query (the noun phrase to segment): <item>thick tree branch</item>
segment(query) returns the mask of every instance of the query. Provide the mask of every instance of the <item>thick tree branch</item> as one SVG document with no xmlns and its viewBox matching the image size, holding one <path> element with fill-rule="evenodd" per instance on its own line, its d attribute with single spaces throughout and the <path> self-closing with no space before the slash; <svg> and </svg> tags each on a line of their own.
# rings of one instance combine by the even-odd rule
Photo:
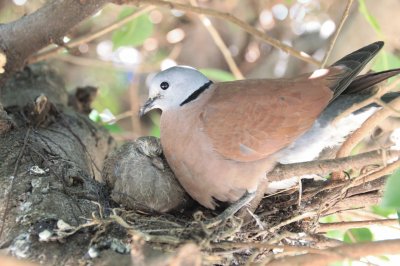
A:
<svg viewBox="0 0 400 266">
<path fill-rule="evenodd" d="M 7 24 L 0 25 L 0 48 L 6 56 L 7 60 L 5 67 L 5 74 L 0 76 L 0 85 L 4 83 L 5 79 L 13 72 L 23 67 L 27 58 L 34 53 L 52 43 L 62 43 L 62 39 L 73 27 L 86 18 L 98 11 L 109 0 L 88 0 L 84 1 L 74 0 L 53 0 L 42 7 L 33 13 Z"/>
</svg>

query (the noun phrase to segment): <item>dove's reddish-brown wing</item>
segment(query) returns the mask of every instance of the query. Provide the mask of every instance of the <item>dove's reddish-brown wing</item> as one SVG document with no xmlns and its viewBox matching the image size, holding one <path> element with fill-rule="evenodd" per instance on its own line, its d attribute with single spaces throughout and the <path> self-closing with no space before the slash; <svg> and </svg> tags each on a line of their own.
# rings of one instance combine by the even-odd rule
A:
<svg viewBox="0 0 400 266">
<path fill-rule="evenodd" d="M 214 149 L 223 156 L 229 159 L 246 162 L 258 160 L 274 153 L 287 146 L 311 127 L 313 123 L 332 98 L 333 92 L 328 88 L 332 76 L 328 74 L 327 77 L 311 79 L 305 76 L 297 79 L 287 80 L 251 80 L 222 83 L 216 84 L 214 93 L 207 104 L 201 116 L 205 132 L 211 140 Z"/>
</svg>

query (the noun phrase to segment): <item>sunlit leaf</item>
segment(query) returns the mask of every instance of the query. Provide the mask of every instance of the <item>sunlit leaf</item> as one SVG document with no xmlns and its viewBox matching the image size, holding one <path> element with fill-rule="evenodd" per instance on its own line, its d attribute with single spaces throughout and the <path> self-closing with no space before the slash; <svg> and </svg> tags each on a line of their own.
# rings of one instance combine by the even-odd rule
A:
<svg viewBox="0 0 400 266">
<path fill-rule="evenodd" d="M 159 126 L 154 125 L 151 129 L 150 135 L 153 136 L 158 137 L 159 139 L 160 135 L 160 130 Z"/>
<path fill-rule="evenodd" d="M 320 218 L 319 221 L 319 222 L 324 223 L 329 223 L 338 222 L 339 220 L 337 215 L 335 214 L 331 214 L 333 215 L 328 215 Z"/>
<path fill-rule="evenodd" d="M 343 231 L 339 230 L 331 230 L 327 232 L 326 231 L 326 236 L 329 238 L 336 239 L 342 241 L 343 241 L 343 240 L 345 233 Z"/>
<path fill-rule="evenodd" d="M 369 13 L 369 11 L 365 2 L 365 0 L 359 0 L 359 11 L 364 17 L 367 21 L 377 33 L 381 34 L 381 29 L 379 24 L 375 17 Z"/>
<path fill-rule="evenodd" d="M 371 231 L 367 228 L 355 228 L 353 229 L 347 230 L 344 236 L 343 241 L 347 243 L 351 243 L 368 242 L 373 240 L 373 235 Z"/>
<path fill-rule="evenodd" d="M 151 114 L 150 112 L 150 119 L 152 120 L 153 124 L 150 134 L 153 136 L 158 137 L 160 137 L 160 126 L 159 128 L 160 120 L 160 114 L 156 112 L 152 112 Z"/>
<path fill-rule="evenodd" d="M 390 260 L 387 256 L 381 255 L 379 256 L 375 256 L 378 258 L 386 262 L 390 262 Z"/>
<path fill-rule="evenodd" d="M 121 46 L 137 46 L 142 44 L 146 39 L 152 35 L 153 29 L 153 25 L 149 18 L 147 13 L 136 18 L 130 22 L 120 28 L 113 33 L 112 38 L 113 46 L 113 50 Z M 122 10 L 119 16 L 120 19 L 124 18 L 128 16 L 134 12 L 134 8 L 126 8 Z"/>
<path fill-rule="evenodd" d="M 231 81 L 235 80 L 235 77 L 229 72 L 223 70 L 211 68 L 202 68 L 204 69 L 199 69 L 199 71 L 209 78 L 209 79 L 222 82 L 225 81 Z"/>
<path fill-rule="evenodd" d="M 392 215 L 396 214 L 396 209 L 390 208 L 384 208 L 380 206 L 371 206 L 371 211 L 375 214 L 377 214 L 384 217 L 390 217 L 388 216 Z"/>
<path fill-rule="evenodd" d="M 383 71 L 389 69 L 398 68 L 400 65 L 400 57 L 399 57 L 392 53 L 384 51 L 381 51 L 376 58 L 376 59 L 372 67 L 373 70 L 376 71 Z"/>
<path fill-rule="evenodd" d="M 381 204 L 382 207 L 399 209 L 400 207 L 400 169 L 399 169 L 393 173 L 388 179 L 385 186 L 384 195 Z"/>
<path fill-rule="evenodd" d="M 123 130 L 119 125 L 115 124 L 104 124 L 104 126 L 109 132 L 114 133 L 119 133 L 123 132 Z"/>
<path fill-rule="evenodd" d="M 94 109 L 90 112 L 89 117 L 89 119 L 97 123 L 100 123 L 101 122 L 101 118 L 98 111 L 95 109 Z"/>
</svg>

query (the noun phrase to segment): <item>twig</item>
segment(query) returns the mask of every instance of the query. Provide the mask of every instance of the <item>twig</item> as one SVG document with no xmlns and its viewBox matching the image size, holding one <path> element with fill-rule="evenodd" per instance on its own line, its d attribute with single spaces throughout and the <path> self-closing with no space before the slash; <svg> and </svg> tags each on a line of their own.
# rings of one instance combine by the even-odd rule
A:
<svg viewBox="0 0 400 266">
<path fill-rule="evenodd" d="M 374 191 L 375 192 L 363 193 L 342 199 L 334 204 L 328 208 L 326 208 L 321 212 L 321 216 L 325 216 L 337 213 L 341 213 L 346 211 L 353 210 L 361 209 L 369 206 L 378 205 L 382 197 L 381 193 Z M 325 202 L 323 201 L 319 202 L 320 207 Z M 382 186 L 378 188 L 382 189 L 384 185 L 384 182 L 382 182 Z M 365 186 L 362 187 L 365 188 Z"/>
<path fill-rule="evenodd" d="M 153 6 L 149 6 L 142 9 L 138 10 L 130 15 L 107 26 L 97 31 L 80 37 L 76 39 L 72 40 L 63 46 L 59 46 L 54 48 L 51 48 L 45 51 L 40 52 L 35 55 L 31 56 L 28 60 L 29 63 L 34 63 L 45 59 L 64 50 L 76 47 L 84 43 L 87 43 L 104 35 L 125 25 L 134 19 L 143 14 L 150 11 L 155 8 Z"/>
<path fill-rule="evenodd" d="M 345 194 L 349 188 L 360 185 L 367 182 L 375 180 L 383 176 L 388 175 L 392 173 L 397 169 L 400 168 L 400 160 L 399 160 L 387 165 L 387 166 L 378 170 L 368 173 L 364 175 L 361 175 L 351 180 L 351 182 L 341 190 Z"/>
<path fill-rule="evenodd" d="M 363 123 L 361 127 L 356 130 L 351 136 L 347 138 L 337 153 L 336 157 L 338 158 L 343 157 L 349 155 L 354 147 L 362 140 L 382 121 L 394 113 L 394 111 L 388 108 L 384 108 L 378 111 L 370 117 Z M 391 101 L 389 105 L 395 109 L 400 109 L 400 98 Z"/>
<path fill-rule="evenodd" d="M 347 18 L 349 15 L 350 10 L 353 2 L 355 0 L 348 0 L 347 3 L 346 7 L 343 14 L 338 26 L 330 42 L 326 53 L 321 63 L 321 68 L 324 68 L 330 55 L 332 51 L 336 41 Z"/>
<path fill-rule="evenodd" d="M 115 118 L 111 121 L 114 123 L 124 119 L 128 118 L 132 116 L 132 111 L 130 110 L 128 111 L 126 111 L 119 114 L 115 116 Z"/>
<path fill-rule="evenodd" d="M 292 223 L 303 220 L 304 219 L 317 216 L 317 212 L 313 212 L 311 211 L 293 217 L 282 222 L 266 230 L 261 231 L 254 236 L 253 239 L 264 236 L 269 234 L 274 233 L 281 228 Z"/>
<path fill-rule="evenodd" d="M 278 259 L 271 261 L 269 261 L 268 266 L 281 266 L 302 265 L 313 266 L 328 265 L 333 262 L 340 260 L 343 260 L 343 256 L 350 259 L 358 259 L 365 256 L 370 256 L 388 254 L 398 254 L 399 250 L 400 242 L 399 238 L 394 240 L 389 240 L 379 241 L 364 243 L 360 243 L 340 246 L 327 249 L 325 250 L 330 252 L 329 253 L 323 254 L 308 254 L 289 257 L 289 256 Z M 260 265 L 266 265 L 264 262 Z"/>
<path fill-rule="evenodd" d="M 231 53 L 218 32 L 214 26 L 213 25 L 210 19 L 209 19 L 204 15 L 200 14 L 198 15 L 202 23 L 208 31 L 213 39 L 215 43 L 220 50 L 223 55 L 225 60 L 236 79 L 244 79 L 244 77 L 236 63 L 233 58 Z M 197 1 L 195 0 L 191 0 L 191 2 L 193 6 L 197 6 Z"/>
<path fill-rule="evenodd" d="M 327 213 L 338 212 L 332 207 L 343 209 L 343 208 L 339 206 L 346 197 L 346 205 L 353 206 L 360 206 L 360 202 L 364 206 L 372 205 L 378 203 L 380 196 L 375 193 L 371 194 L 368 192 L 376 191 L 382 188 L 385 182 L 385 177 L 393 172 L 400 167 L 400 160 L 395 162 L 388 165 L 387 166 L 366 174 L 358 176 L 342 186 L 339 191 L 335 191 L 329 195 L 324 196 L 324 205 L 320 207 L 320 212 L 325 215 L 329 214 Z M 357 198 L 353 197 L 358 194 Z M 369 183 L 369 186 L 365 185 Z"/>
<path fill-rule="evenodd" d="M 263 32 L 255 28 L 242 20 L 231 14 L 222 12 L 212 9 L 200 7 L 196 7 L 191 5 L 178 3 L 177 2 L 158 0 L 115 0 L 114 2 L 117 4 L 127 3 L 139 5 L 138 4 L 159 6 L 188 12 L 192 12 L 202 14 L 220 19 L 231 22 L 250 34 L 275 47 L 303 61 L 316 65 L 320 65 L 320 61 L 316 60 L 304 52 L 296 50 L 296 49 L 281 42 L 280 41 L 269 36 Z"/>
<path fill-rule="evenodd" d="M 326 223 L 320 223 L 318 228 L 317 231 L 319 233 L 323 233 L 332 230 L 344 230 L 354 228 L 362 228 L 368 226 L 374 225 L 387 226 L 398 225 L 400 220 L 396 219 L 375 219 L 375 220 L 353 221 L 344 222 Z"/>
</svg>

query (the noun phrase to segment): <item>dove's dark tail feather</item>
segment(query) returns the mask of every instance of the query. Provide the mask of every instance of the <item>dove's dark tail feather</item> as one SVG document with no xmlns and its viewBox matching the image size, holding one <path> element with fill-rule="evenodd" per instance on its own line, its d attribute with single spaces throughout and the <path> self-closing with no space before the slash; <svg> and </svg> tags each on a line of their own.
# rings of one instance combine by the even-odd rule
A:
<svg viewBox="0 0 400 266">
<path fill-rule="evenodd" d="M 366 93 L 370 94 L 373 89 L 373 86 L 396 75 L 400 74 L 400 68 L 396 68 L 398 69 L 394 69 L 378 72 L 372 73 L 368 73 L 364 75 L 358 76 L 353 80 L 343 93 L 347 94 L 360 93 Z"/>
<path fill-rule="evenodd" d="M 383 46 L 385 42 L 378 41 L 362 48 L 347 55 L 330 66 L 333 67 L 344 67 L 343 71 L 338 75 L 334 79 L 334 81 L 330 87 L 334 94 L 332 101 L 346 89 L 349 85 L 356 77 L 359 73 L 365 66 L 379 51 Z"/>
</svg>

